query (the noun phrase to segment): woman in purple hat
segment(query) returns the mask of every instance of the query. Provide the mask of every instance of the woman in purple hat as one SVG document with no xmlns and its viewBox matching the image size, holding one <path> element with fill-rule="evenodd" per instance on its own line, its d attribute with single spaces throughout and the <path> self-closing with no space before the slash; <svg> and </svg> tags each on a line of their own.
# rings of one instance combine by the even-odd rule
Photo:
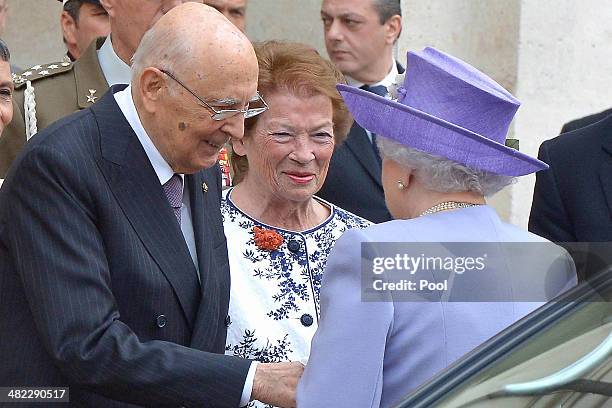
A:
<svg viewBox="0 0 612 408">
<path fill-rule="evenodd" d="M 576 279 L 573 261 L 562 249 L 538 236 L 503 222 L 484 199 L 512 183 L 514 177 L 546 169 L 548 165 L 504 145 L 510 123 L 520 104 L 515 98 L 491 79 L 466 63 L 432 48 L 417 52 L 408 52 L 408 72 L 387 98 L 344 85 L 337 86 L 356 121 L 363 127 L 378 136 L 378 144 L 383 160 L 383 184 L 386 202 L 395 220 L 346 233 L 337 241 L 327 263 L 321 290 L 321 318 L 312 345 L 310 359 L 298 388 L 298 407 L 389 407 L 437 372 L 543 303 L 575 285 Z"/>
</svg>

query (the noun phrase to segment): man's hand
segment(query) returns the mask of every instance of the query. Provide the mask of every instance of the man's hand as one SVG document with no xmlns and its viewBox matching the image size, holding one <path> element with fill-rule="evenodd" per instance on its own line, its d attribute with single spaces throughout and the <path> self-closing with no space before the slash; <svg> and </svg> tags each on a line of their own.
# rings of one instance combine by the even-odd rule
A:
<svg viewBox="0 0 612 408">
<path fill-rule="evenodd" d="M 286 408 L 292 408 L 296 407 L 296 388 L 299 380 L 304 370 L 304 365 L 299 362 L 283 362 L 281 363 L 259 363 L 256 368 L 251 398 L 271 405 Z"/>
</svg>

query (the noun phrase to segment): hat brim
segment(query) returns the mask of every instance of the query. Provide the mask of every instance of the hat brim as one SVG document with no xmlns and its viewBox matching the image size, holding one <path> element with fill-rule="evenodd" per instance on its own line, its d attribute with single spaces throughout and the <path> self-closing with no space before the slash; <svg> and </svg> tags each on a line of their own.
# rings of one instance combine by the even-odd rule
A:
<svg viewBox="0 0 612 408">
<path fill-rule="evenodd" d="M 361 89 L 338 83 L 337 87 L 354 119 L 360 126 L 378 135 L 419 150 L 435 155 L 441 156 L 473 168 L 510 176 L 521 176 L 549 168 L 546 163 L 471 131 L 419 110 Z"/>
</svg>

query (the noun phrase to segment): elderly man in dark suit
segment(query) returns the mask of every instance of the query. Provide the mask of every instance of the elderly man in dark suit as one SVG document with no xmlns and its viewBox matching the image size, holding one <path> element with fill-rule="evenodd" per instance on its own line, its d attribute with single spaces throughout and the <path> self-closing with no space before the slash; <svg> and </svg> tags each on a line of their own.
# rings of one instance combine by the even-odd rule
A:
<svg viewBox="0 0 612 408">
<path fill-rule="evenodd" d="M 612 263 L 612 249 L 609 243 L 612 239 L 612 115 L 608 115 L 605 119 L 590 118 L 591 125 L 572 124 L 577 129 L 544 142 L 540 148 L 538 158 L 550 165 L 550 170 L 539 172 L 536 176 L 536 182 L 529 223 L 530 231 L 556 242 L 579 242 L 592 244 L 573 246 L 568 247 L 573 256 L 581 279 L 588 278 Z"/>
<path fill-rule="evenodd" d="M 321 17 L 323 22 L 326 47 L 331 60 L 347 78 L 349 84 L 380 95 L 386 95 L 388 86 L 405 70 L 393 57 L 393 47 L 401 32 L 402 22 L 400 0 L 323 0 L 321 10 Z M 392 218 L 385 203 L 381 179 L 381 161 L 376 144 L 376 136 L 355 123 L 351 129 L 345 142 L 335 150 L 323 188 L 319 191 L 318 195 L 340 207 L 375 223 L 388 221 Z"/>
<path fill-rule="evenodd" d="M 218 12 L 202 4 L 187 3 L 170 11 L 145 35 L 134 59 L 132 84 L 115 86 L 94 106 L 59 121 L 34 137 L 15 161 L 0 192 L 0 317 L 1 387 L 48 386 L 70 387 L 70 401 L 78 406 L 111 407 L 145 405 L 238 407 L 253 399 L 280 406 L 294 406 L 294 389 L 303 367 L 300 363 L 260 364 L 224 355 L 229 289 L 228 257 L 220 212 L 220 173 L 215 165 L 219 149 L 230 138 L 242 138 L 245 116 L 262 112 L 257 105 L 257 61 L 250 41 Z"/>
</svg>

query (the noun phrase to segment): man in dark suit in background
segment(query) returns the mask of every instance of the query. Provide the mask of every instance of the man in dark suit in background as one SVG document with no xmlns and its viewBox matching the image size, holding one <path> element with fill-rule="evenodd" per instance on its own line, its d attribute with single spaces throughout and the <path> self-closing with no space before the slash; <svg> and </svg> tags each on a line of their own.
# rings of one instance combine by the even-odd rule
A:
<svg viewBox="0 0 612 408">
<path fill-rule="evenodd" d="M 590 115 L 582 118 L 576 119 L 565 124 L 561 129 L 561 133 L 565 133 L 585 127 L 604 119 L 612 114 L 612 109 L 607 109 L 607 110 Z"/>
<path fill-rule="evenodd" d="M 326 47 L 331 60 L 346 77 L 350 85 L 356 86 L 381 95 L 386 94 L 386 88 L 394 82 L 398 73 L 403 73 L 404 69 L 393 59 L 393 47 L 401 32 L 402 22 L 400 0 L 322 0 L 321 17 L 323 22 Z M 334 151 L 325 183 L 318 196 L 373 222 L 378 223 L 390 220 L 391 216 L 385 204 L 381 178 L 381 160 L 375 143 L 376 135 L 368 132 L 355 123 L 351 129 L 345 142 Z"/>
<path fill-rule="evenodd" d="M 247 0 L 204 0 L 204 3 L 216 9 L 220 12 L 239 29 L 244 33 L 246 33 L 246 16 Z"/>
<path fill-rule="evenodd" d="M 567 248 L 574 257 L 580 279 L 588 278 L 612 263 L 612 248 L 609 243 L 612 239 L 612 114 L 601 120 L 601 113 L 564 125 L 564 131 L 569 127 L 575 129 L 543 143 L 539 150 L 538 158 L 550 165 L 550 169 L 536 174 L 536 182 L 529 223 L 530 231 L 556 242 L 575 242 L 590 243 Z"/>
<path fill-rule="evenodd" d="M 132 86 L 114 85 L 99 102 L 87 109 L 64 118 L 35 136 L 16 159 L 0 192 L 0 355 L 0 387 L 45 386 L 70 387 L 70 401 L 78 406 L 121 407 L 131 404 L 146 405 L 238 407 L 255 398 L 274 405 L 294 406 L 294 388 L 303 368 L 301 363 L 260 364 L 224 355 L 230 284 L 226 244 L 220 213 L 220 173 L 215 165 L 219 149 L 230 138 L 242 138 L 245 114 L 264 103 L 256 98 L 258 66 L 254 51 L 248 39 L 218 12 L 202 4 L 187 3 L 170 11 L 146 34 L 134 58 Z"/>
</svg>

